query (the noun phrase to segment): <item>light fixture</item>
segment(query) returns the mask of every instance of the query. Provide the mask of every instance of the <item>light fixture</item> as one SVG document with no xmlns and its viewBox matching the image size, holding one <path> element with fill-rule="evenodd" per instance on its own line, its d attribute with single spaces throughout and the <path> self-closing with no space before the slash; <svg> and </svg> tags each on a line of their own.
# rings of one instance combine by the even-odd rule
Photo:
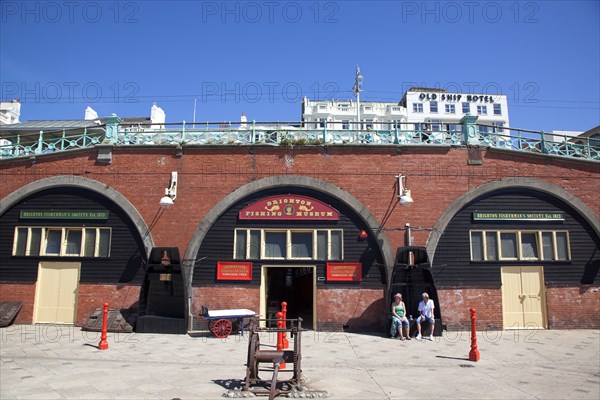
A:
<svg viewBox="0 0 600 400">
<path fill-rule="evenodd" d="M 167 207 L 172 206 L 177 195 L 177 171 L 171 172 L 171 177 L 170 186 L 167 188 L 165 188 L 165 196 L 160 199 L 159 204 L 162 207 Z"/>
<path fill-rule="evenodd" d="M 406 176 L 402 175 L 395 176 L 398 180 L 398 196 L 400 204 L 404 205 L 408 204 L 413 203 L 413 200 L 411 196 L 411 191 L 407 188 L 406 188 L 404 184 L 406 179 Z"/>
<path fill-rule="evenodd" d="M 361 230 L 359 234 L 359 239 L 364 240 L 368 238 L 368 234 L 366 230 Z"/>
</svg>

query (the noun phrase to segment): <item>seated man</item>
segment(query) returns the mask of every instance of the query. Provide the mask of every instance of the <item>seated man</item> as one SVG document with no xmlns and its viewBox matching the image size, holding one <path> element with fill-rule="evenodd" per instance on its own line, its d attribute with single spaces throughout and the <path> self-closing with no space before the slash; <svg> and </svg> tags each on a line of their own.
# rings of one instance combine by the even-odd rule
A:
<svg viewBox="0 0 600 400">
<path fill-rule="evenodd" d="M 427 320 L 431 326 L 429 340 L 433 340 L 433 334 L 435 325 L 434 312 L 434 301 L 429 298 L 428 294 L 425 291 L 422 295 L 423 300 L 419 303 L 418 310 L 420 314 L 416 321 L 418 330 L 417 340 L 422 339 L 421 332 L 421 322 Z"/>
</svg>

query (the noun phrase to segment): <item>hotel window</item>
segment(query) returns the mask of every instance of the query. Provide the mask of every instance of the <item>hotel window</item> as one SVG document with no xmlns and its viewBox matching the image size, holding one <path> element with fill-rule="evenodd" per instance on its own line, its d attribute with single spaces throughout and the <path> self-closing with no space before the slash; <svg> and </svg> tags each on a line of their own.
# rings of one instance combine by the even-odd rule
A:
<svg viewBox="0 0 600 400">
<path fill-rule="evenodd" d="M 430 120 L 431 127 L 431 131 L 437 132 L 441 131 L 441 121 L 439 120 Z"/>
<path fill-rule="evenodd" d="M 466 102 L 463 102 L 462 105 L 462 113 L 465 114 L 470 113 L 470 103 Z"/>
<path fill-rule="evenodd" d="M 436 101 L 431 101 L 430 104 L 430 112 L 433 113 L 437 113 L 438 111 L 438 102 Z"/>
<path fill-rule="evenodd" d="M 234 259 L 238 259 L 305 260 L 343 260 L 342 230 L 329 229 L 305 230 L 279 230 L 257 229 L 236 229 L 234 236 L 235 240 L 234 249 Z"/>
<path fill-rule="evenodd" d="M 461 125 L 457 124 L 448 124 L 448 129 L 450 133 L 461 132 L 462 130 L 462 129 Z"/>
<path fill-rule="evenodd" d="M 413 103 L 413 112 L 423 113 L 423 103 Z"/>
<path fill-rule="evenodd" d="M 523 261 L 541 260 L 546 261 L 570 261 L 570 251 L 568 231 L 470 231 L 471 249 L 471 261 L 496 261 L 500 260 Z"/>
<path fill-rule="evenodd" d="M 348 120 L 342 120 L 342 128 L 343 130 L 347 130 L 350 129 L 350 121 Z"/>
<path fill-rule="evenodd" d="M 366 129 L 370 129 L 372 130 L 374 126 L 373 122 L 375 121 L 372 119 L 367 119 L 366 122 L 365 127 Z"/>
<path fill-rule="evenodd" d="M 502 122 L 495 122 L 491 124 L 494 125 L 493 131 L 495 132 L 493 133 L 503 133 L 504 131 L 503 126 L 504 128 L 504 123 Z"/>
<path fill-rule="evenodd" d="M 319 121 L 319 128 L 324 128 L 327 120 L 326 118 L 320 118 Z"/>
<path fill-rule="evenodd" d="M 453 104 L 446 104 L 445 107 L 445 112 L 451 114 L 455 114 L 455 105 Z"/>
<path fill-rule="evenodd" d="M 43 256 L 84 257 L 105 258 L 110 256 L 111 234 L 111 228 L 96 228 L 88 227 L 84 228 L 64 227 L 16 227 L 13 251 L 13 256 L 25 256 L 32 257 Z"/>
<path fill-rule="evenodd" d="M 494 115 L 502 115 L 502 113 L 501 104 L 494 104 L 493 107 L 493 111 Z"/>
<path fill-rule="evenodd" d="M 485 105 L 478 105 L 477 108 L 477 114 L 482 115 L 487 115 L 487 106 Z"/>
</svg>

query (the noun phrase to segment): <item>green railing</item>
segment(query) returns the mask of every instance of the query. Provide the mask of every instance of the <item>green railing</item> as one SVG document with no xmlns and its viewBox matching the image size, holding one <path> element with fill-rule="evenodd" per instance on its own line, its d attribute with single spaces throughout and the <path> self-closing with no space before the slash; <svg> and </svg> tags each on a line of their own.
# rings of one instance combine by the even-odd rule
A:
<svg viewBox="0 0 600 400">
<path fill-rule="evenodd" d="M 93 146 L 101 143 L 118 146 L 140 146 L 173 145 L 189 146 L 232 145 L 265 145 L 284 146 L 307 145 L 373 145 L 460 146 L 471 145 L 589 160 L 600 161 L 600 146 L 588 138 L 565 137 L 553 142 L 545 132 L 476 124 L 477 117 L 468 115 L 457 125 L 422 125 L 423 129 L 406 129 L 410 124 L 376 123 L 368 127 L 363 123 L 360 127 L 355 123 L 329 122 L 318 123 L 280 122 L 246 122 L 225 123 L 221 122 L 149 124 L 125 124 L 116 116 L 107 118 L 105 126 L 68 131 L 46 133 L 42 131 L 35 135 L 0 136 L 0 158 L 4 159 L 49 153 Z"/>
<path fill-rule="evenodd" d="M 0 159 L 5 159 L 52 153 L 57 152 L 88 147 L 96 145 L 102 142 L 104 138 L 104 130 L 97 128 L 88 132 L 88 128 L 81 128 L 59 131 L 41 131 L 38 133 L 28 133 L 13 135 L 8 134 L 6 135 L 0 131 Z"/>
</svg>

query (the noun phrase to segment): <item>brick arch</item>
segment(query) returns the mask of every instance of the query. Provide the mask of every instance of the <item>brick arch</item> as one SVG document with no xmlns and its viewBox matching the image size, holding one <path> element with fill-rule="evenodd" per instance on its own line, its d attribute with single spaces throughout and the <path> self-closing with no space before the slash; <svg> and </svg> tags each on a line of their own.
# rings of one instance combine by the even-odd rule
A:
<svg viewBox="0 0 600 400">
<path fill-rule="evenodd" d="M 237 189 L 226 196 L 208 212 L 196 229 L 186 250 L 184 261 L 184 267 L 189 293 L 191 293 L 191 286 L 193 270 L 196 258 L 202 242 L 209 230 L 219 217 L 237 202 L 254 193 L 268 189 L 289 187 L 291 186 L 315 190 L 335 198 L 346 204 L 353 211 L 370 227 L 377 227 L 381 225 L 367 208 L 357 199 L 349 193 L 338 187 L 322 180 L 304 176 L 296 176 L 283 175 L 264 178 L 251 182 Z M 394 262 L 394 254 L 391 246 L 383 230 L 379 229 L 373 231 L 389 274 Z"/>
<path fill-rule="evenodd" d="M 504 189 L 513 189 L 518 188 L 541 192 L 556 198 L 571 206 L 575 211 L 589 223 L 597 237 L 600 237 L 600 221 L 597 215 L 582 201 L 571 193 L 560 187 L 551 183 L 532 178 L 522 179 L 508 178 L 504 178 L 500 180 L 484 184 L 465 193 L 456 199 L 442 214 L 434 226 L 426 245 L 428 255 L 432 265 L 436 248 L 442 234 L 454 216 L 465 206 L 480 197 L 486 194 Z"/>
<path fill-rule="evenodd" d="M 98 181 L 82 177 L 67 175 L 62 175 L 38 180 L 25 185 L 8 195 L 0 201 L 0 216 L 2 215 L 15 204 L 31 195 L 44 190 L 60 187 L 69 187 L 85 189 L 95 192 L 104 196 L 116 204 L 126 213 L 133 223 L 143 241 L 147 256 L 150 250 L 154 245 L 149 229 L 144 220 L 135 207 L 122 195 L 116 190 Z"/>
</svg>

